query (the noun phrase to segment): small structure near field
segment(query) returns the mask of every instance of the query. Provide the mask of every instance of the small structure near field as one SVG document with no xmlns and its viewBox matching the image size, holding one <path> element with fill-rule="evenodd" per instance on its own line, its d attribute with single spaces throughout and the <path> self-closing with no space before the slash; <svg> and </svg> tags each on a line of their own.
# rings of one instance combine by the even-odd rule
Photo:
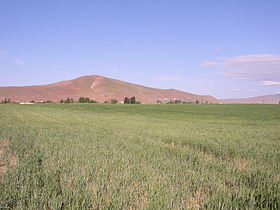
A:
<svg viewBox="0 0 280 210">
<path fill-rule="evenodd" d="M 35 104 L 32 102 L 21 102 L 18 104 Z"/>
</svg>

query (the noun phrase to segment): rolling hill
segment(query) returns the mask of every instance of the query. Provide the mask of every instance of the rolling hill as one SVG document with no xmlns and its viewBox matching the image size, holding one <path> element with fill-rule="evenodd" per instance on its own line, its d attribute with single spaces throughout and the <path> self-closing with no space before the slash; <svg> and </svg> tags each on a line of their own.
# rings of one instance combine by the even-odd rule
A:
<svg viewBox="0 0 280 210">
<path fill-rule="evenodd" d="M 254 97 L 246 98 L 233 99 L 229 99 L 221 100 L 225 103 L 230 103 L 247 104 L 278 104 L 280 101 L 280 94 L 276 94 L 278 95 L 267 95 Z"/>
<path fill-rule="evenodd" d="M 137 100 L 141 101 L 141 103 L 150 104 L 156 103 L 157 100 L 164 102 L 177 99 L 180 100 L 196 101 L 197 100 L 201 101 L 203 100 L 212 103 L 220 103 L 220 101 L 212 96 L 204 95 L 197 95 L 173 89 L 159 89 L 142 86 L 118 80 L 95 75 L 85 76 L 74 79 L 46 85 L 24 86 L 0 87 L 0 99 L 9 98 L 13 101 L 23 102 L 24 101 L 43 101 L 48 100 L 55 101 L 59 101 L 68 97 L 72 97 L 76 100 L 81 96 L 90 98 L 102 103 L 107 100 L 116 99 L 120 102 L 123 101 L 124 97 L 130 97 L 135 96 Z"/>
</svg>

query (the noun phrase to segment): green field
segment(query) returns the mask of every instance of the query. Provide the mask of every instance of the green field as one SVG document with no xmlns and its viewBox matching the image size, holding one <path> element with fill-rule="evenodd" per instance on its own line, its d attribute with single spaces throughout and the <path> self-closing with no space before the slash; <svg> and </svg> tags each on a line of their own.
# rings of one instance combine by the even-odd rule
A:
<svg viewBox="0 0 280 210">
<path fill-rule="evenodd" d="M 187 209 L 280 209 L 280 105 L 134 105 L 103 105 L 54 104 L 50 105 L 0 105 L 0 174 L 0 208 L 37 209 Z"/>
</svg>

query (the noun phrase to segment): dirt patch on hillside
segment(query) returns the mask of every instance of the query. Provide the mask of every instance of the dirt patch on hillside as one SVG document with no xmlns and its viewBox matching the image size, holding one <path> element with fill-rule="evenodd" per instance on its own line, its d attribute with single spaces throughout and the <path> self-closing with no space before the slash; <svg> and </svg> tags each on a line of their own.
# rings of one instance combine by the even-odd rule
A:
<svg viewBox="0 0 280 210">
<path fill-rule="evenodd" d="M 15 168 L 17 164 L 17 158 L 12 154 L 7 152 L 9 145 L 9 141 L 6 139 L 1 139 L 0 142 L 0 177 L 5 173 L 7 172 L 8 168 Z"/>
</svg>

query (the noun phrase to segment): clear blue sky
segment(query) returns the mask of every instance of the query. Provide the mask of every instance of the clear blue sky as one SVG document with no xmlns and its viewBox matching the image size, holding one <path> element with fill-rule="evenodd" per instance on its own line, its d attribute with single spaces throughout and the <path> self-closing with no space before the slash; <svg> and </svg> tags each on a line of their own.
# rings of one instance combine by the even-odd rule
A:
<svg viewBox="0 0 280 210">
<path fill-rule="evenodd" d="M 209 94 L 219 98 L 233 98 L 280 93 L 280 0 L 145 0 L 47 0 L 43 1 L 33 0 L 0 0 L 0 86 L 46 84 L 62 80 L 71 79 L 81 76 L 96 74 L 158 88 L 174 88 L 199 94 Z"/>
</svg>

